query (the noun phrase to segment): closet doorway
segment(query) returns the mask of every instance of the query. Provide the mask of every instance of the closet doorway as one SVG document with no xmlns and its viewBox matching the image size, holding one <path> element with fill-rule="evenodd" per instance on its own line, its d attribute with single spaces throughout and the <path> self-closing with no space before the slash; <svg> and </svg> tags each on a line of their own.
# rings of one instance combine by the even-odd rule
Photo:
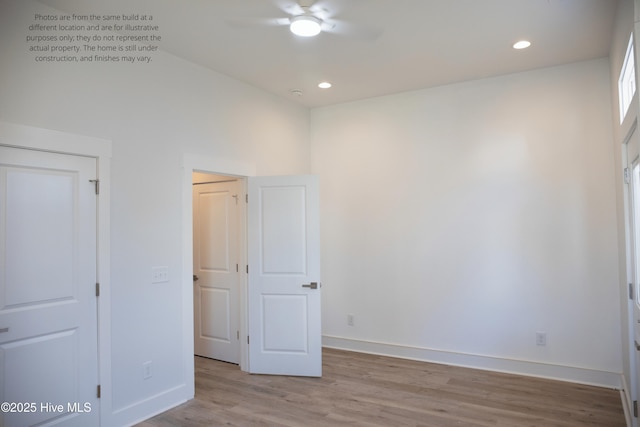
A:
<svg viewBox="0 0 640 427">
<path fill-rule="evenodd" d="M 237 177 L 197 172 L 193 172 L 193 285 L 194 307 L 194 354 L 201 356 L 236 364 L 240 364 L 240 288 L 243 283 L 245 265 L 243 256 L 244 246 L 242 242 L 244 218 L 244 181 Z"/>
</svg>

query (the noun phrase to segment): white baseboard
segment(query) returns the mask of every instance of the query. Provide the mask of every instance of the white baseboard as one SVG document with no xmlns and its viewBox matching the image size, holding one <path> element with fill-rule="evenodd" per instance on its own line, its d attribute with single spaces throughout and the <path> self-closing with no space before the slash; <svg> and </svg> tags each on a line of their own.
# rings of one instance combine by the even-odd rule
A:
<svg viewBox="0 0 640 427">
<path fill-rule="evenodd" d="M 529 361 L 461 353 L 386 343 L 368 341 L 325 335 L 323 339 L 323 346 L 325 347 L 400 358 L 478 369 L 522 375 L 544 378 L 609 388 L 620 390 L 622 386 L 621 373 L 611 372 Z"/>
<path fill-rule="evenodd" d="M 115 410 L 108 421 L 107 425 L 120 426 L 130 426 L 134 425 L 179 405 L 194 397 L 187 395 L 189 387 L 181 385 L 122 408 Z"/>
</svg>

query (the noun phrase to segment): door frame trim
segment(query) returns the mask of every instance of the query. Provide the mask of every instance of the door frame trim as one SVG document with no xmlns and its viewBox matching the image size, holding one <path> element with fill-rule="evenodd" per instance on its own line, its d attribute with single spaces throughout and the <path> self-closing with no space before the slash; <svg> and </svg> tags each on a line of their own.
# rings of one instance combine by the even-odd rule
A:
<svg viewBox="0 0 640 427">
<path fill-rule="evenodd" d="M 100 284 L 100 296 L 97 301 L 98 315 L 97 323 L 98 331 L 98 382 L 103 390 L 111 390 L 111 337 L 110 258 L 110 165 L 112 154 L 112 142 L 108 140 L 19 124 L 0 121 L 0 145 L 18 148 L 95 158 L 97 163 L 97 177 L 100 181 L 100 195 L 97 202 L 97 279 Z M 112 412 L 111 392 L 104 392 L 99 400 L 99 417 L 101 425 L 109 425 L 109 417 Z"/>
<path fill-rule="evenodd" d="M 193 354 L 194 348 L 194 331 L 193 282 L 192 274 L 193 264 L 193 216 L 192 193 L 192 172 L 199 172 L 222 175 L 235 176 L 242 181 L 243 190 L 246 195 L 246 177 L 256 175 L 256 164 L 240 162 L 224 158 L 185 153 L 183 157 L 182 226 L 182 277 L 183 323 L 182 327 L 183 335 L 184 372 L 187 389 L 187 399 L 193 398 L 195 394 L 195 388 L 194 375 L 195 371 Z M 242 286 L 239 293 L 240 313 L 240 336 L 246 336 L 248 329 L 247 321 L 248 315 L 246 308 L 246 286 L 247 280 L 241 280 Z M 248 372 L 248 346 L 245 340 L 240 339 L 240 369 Z M 243 245 L 239 250 L 246 262 L 246 220 L 244 220 L 240 232 Z M 246 208 L 240 216 L 246 217 Z"/>
</svg>

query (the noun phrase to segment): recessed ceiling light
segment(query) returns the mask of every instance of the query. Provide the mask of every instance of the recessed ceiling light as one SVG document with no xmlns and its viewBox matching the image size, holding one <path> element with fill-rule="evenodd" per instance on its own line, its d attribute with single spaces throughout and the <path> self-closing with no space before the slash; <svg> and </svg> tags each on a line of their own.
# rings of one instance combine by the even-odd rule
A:
<svg viewBox="0 0 640 427">
<path fill-rule="evenodd" d="M 300 15 L 302 16 L 297 16 L 291 19 L 290 27 L 290 31 L 296 35 L 304 37 L 310 37 L 315 36 L 319 34 L 321 30 L 321 20 L 313 16 L 305 15 Z"/>
<path fill-rule="evenodd" d="M 332 84 L 329 82 L 322 82 L 318 84 L 318 87 L 322 89 L 327 89 L 332 87 Z"/>
<path fill-rule="evenodd" d="M 290 92 L 292 95 L 297 96 L 301 96 L 303 95 L 303 91 L 299 89 L 291 89 Z"/>
<path fill-rule="evenodd" d="M 515 49 L 523 49 L 528 48 L 531 44 L 532 43 L 526 40 L 522 40 L 517 42 L 513 45 L 514 50 Z"/>
</svg>

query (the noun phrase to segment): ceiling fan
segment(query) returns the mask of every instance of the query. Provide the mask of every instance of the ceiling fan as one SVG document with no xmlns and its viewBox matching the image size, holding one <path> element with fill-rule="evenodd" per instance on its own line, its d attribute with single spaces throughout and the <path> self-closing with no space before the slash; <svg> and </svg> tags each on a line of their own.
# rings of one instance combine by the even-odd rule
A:
<svg viewBox="0 0 640 427">
<path fill-rule="evenodd" d="M 336 19 L 327 7 L 323 6 L 321 0 L 298 0 L 285 3 L 279 8 L 289 16 L 276 18 L 228 18 L 224 21 L 231 26 L 240 28 L 245 27 L 288 27 L 293 34 L 302 37 L 313 37 L 323 32 L 370 40 L 376 39 L 382 34 L 382 30 L 364 25 L 359 25 Z"/>
</svg>

